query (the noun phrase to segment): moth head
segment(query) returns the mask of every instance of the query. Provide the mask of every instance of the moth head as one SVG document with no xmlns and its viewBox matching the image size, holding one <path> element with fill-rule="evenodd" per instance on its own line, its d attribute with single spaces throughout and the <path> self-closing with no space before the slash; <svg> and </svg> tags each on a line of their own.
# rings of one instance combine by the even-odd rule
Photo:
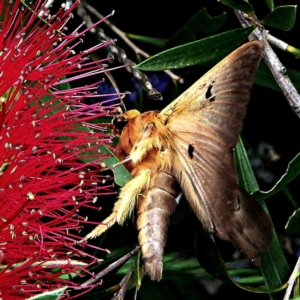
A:
<svg viewBox="0 0 300 300">
<path fill-rule="evenodd" d="M 122 132 L 122 131 L 127 124 L 128 122 L 128 120 L 132 119 L 139 115 L 141 113 L 137 110 L 130 110 L 122 114 L 117 116 L 112 119 L 111 123 L 113 126 L 113 134 L 116 136 L 120 136 Z"/>
</svg>

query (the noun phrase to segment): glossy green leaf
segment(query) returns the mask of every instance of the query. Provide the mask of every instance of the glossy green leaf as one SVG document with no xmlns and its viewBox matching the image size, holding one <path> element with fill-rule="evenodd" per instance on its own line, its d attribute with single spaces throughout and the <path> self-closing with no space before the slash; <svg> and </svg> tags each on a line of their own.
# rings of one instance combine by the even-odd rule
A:
<svg viewBox="0 0 300 300">
<path fill-rule="evenodd" d="M 292 5 L 287 5 L 285 6 L 279 6 L 277 7 L 269 14 L 267 16 L 261 23 L 268 26 L 278 29 L 282 30 L 287 31 L 292 29 L 295 23 L 296 17 L 296 6 Z"/>
<path fill-rule="evenodd" d="M 227 5 L 233 8 L 234 9 L 240 10 L 248 14 L 252 14 L 253 12 L 253 8 L 251 4 L 246 0 L 221 0 L 222 3 Z"/>
<path fill-rule="evenodd" d="M 116 184 L 121 187 L 125 185 L 125 183 L 129 181 L 132 177 L 130 173 L 125 167 L 123 164 L 122 164 L 113 168 L 112 170 L 114 174 Z M 106 164 L 107 166 L 108 167 L 113 165 L 119 162 L 119 160 L 114 154 L 107 146 L 103 145 L 100 148 L 100 152 L 103 154 L 108 154 L 112 155 L 110 157 L 103 160 L 102 162 Z"/>
<path fill-rule="evenodd" d="M 202 32 L 207 36 L 210 36 L 217 32 L 226 22 L 228 20 L 228 16 L 225 14 L 218 15 L 213 17 L 208 14 L 206 8 L 203 8 L 197 12 L 175 33 L 165 47 L 169 48 L 184 44 L 195 40 L 195 34 Z"/>
<path fill-rule="evenodd" d="M 286 225 L 285 228 L 289 234 L 296 234 L 300 232 L 300 209 L 296 209 L 293 214 L 290 216 Z"/>
<path fill-rule="evenodd" d="M 164 39 L 160 38 L 150 37 L 133 34 L 127 34 L 127 37 L 134 40 L 140 41 L 146 43 L 162 48 L 167 44 L 168 40 L 169 39 Z"/>
<path fill-rule="evenodd" d="M 63 294 L 66 289 L 66 287 L 64 288 L 62 288 L 55 290 L 43 293 L 29 298 L 29 300 L 58 300 Z"/>
<path fill-rule="evenodd" d="M 261 271 L 264 277 L 266 285 L 268 289 L 275 289 L 279 288 L 284 285 L 290 273 L 289 267 L 282 250 L 282 249 L 274 228 L 272 231 L 272 241 L 269 249 L 261 253 L 261 259 L 260 263 Z M 252 170 L 250 172 L 249 168 L 251 168 L 250 163 L 247 156 L 241 139 L 239 138 L 238 142 L 234 150 L 234 155 L 236 166 L 237 171 L 239 179 L 239 185 L 243 188 L 250 193 L 256 191 L 256 192 L 253 196 L 257 201 L 258 186 Z M 265 203 L 261 203 L 265 211 L 268 213 Z M 273 299 L 277 299 L 276 294 L 272 296 Z"/>
<path fill-rule="evenodd" d="M 136 66 L 137 69 L 149 71 L 156 71 L 168 69 L 174 69 L 208 62 L 218 58 L 223 58 L 239 45 L 246 39 L 253 29 L 252 27 L 251 27 L 228 31 L 211 37 L 183 45 L 167 50 L 155 55 Z"/>
<path fill-rule="evenodd" d="M 271 12 L 272 11 L 274 10 L 274 4 L 273 0 L 264 0 L 265 3 Z"/>
</svg>

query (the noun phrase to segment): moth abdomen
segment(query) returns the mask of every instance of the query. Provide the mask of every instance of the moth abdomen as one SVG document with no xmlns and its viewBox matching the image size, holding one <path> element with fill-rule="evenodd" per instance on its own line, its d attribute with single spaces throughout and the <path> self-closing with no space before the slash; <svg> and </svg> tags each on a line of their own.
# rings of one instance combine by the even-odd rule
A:
<svg viewBox="0 0 300 300">
<path fill-rule="evenodd" d="M 180 188 L 177 182 L 173 176 L 165 172 L 161 172 L 154 175 L 149 188 L 139 197 L 137 205 L 137 218 L 138 242 L 141 247 L 142 257 L 145 272 L 147 272 L 152 280 L 160 280 L 162 276 L 163 262 L 162 264 L 164 248 L 166 243 L 167 235 L 167 230 L 169 223 L 169 217 L 175 210 L 177 204 L 176 199 L 180 192 Z"/>
</svg>

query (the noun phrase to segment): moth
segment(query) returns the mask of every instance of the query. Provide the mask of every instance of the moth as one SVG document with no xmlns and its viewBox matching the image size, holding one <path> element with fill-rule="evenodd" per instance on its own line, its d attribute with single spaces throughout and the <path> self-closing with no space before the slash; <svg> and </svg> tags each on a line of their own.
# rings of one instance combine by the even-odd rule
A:
<svg viewBox="0 0 300 300">
<path fill-rule="evenodd" d="M 133 178 L 120 191 L 119 198 L 114 205 L 112 213 L 85 238 L 95 238 L 116 222 L 122 225 L 132 214 L 136 207 L 138 239 L 141 250 L 144 271 L 148 273 L 152 280 L 161 280 L 163 265 L 162 261 L 169 218 L 176 208 L 177 199 L 182 191 L 194 212 L 208 232 L 216 233 L 221 239 L 230 241 L 252 260 L 259 260 L 259 253 L 270 246 L 272 223 L 259 204 L 238 187 L 232 152 L 241 130 L 257 67 L 261 58 L 263 44 L 257 40 L 243 45 L 229 55 L 209 71 L 185 92 L 160 112 L 152 111 L 141 113 L 136 110 L 130 110 L 113 119 L 114 132 L 121 138 L 115 150 L 118 157 L 125 160 Z"/>
</svg>

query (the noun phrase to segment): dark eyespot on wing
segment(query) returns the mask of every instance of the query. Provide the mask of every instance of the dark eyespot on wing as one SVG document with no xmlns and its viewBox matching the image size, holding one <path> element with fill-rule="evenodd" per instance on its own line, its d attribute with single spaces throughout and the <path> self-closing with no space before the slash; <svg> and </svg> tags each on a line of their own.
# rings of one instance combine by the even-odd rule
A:
<svg viewBox="0 0 300 300">
<path fill-rule="evenodd" d="M 188 154 L 191 159 L 193 159 L 193 157 L 194 147 L 190 144 L 189 143 L 188 150 Z"/>
<path fill-rule="evenodd" d="M 205 94 L 206 99 L 209 99 L 210 102 L 213 102 L 215 99 L 215 97 L 212 97 L 211 88 L 212 90 L 213 85 L 210 85 L 207 89 L 207 90 Z"/>
</svg>

